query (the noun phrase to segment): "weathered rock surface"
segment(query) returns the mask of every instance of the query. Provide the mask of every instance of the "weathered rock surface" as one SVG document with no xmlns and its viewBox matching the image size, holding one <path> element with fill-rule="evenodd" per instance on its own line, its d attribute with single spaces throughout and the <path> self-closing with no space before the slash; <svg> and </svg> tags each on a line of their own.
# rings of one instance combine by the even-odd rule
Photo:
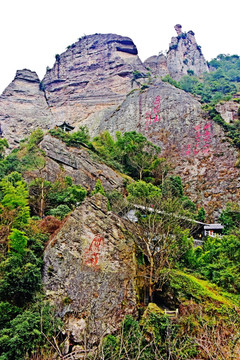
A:
<svg viewBox="0 0 240 360">
<path fill-rule="evenodd" d="M 177 32 L 178 37 L 172 37 L 167 56 L 167 67 L 170 75 L 173 79 L 178 80 L 183 76 L 187 74 L 189 70 L 193 71 L 196 77 L 205 72 L 210 72 L 206 61 L 202 53 L 201 48 L 196 42 L 195 35 L 193 31 L 188 31 L 187 33 L 183 33 L 181 29 L 181 25 L 175 25 L 175 29 Z"/>
<path fill-rule="evenodd" d="M 231 100 L 231 101 L 222 102 L 216 105 L 216 109 L 220 114 L 224 121 L 228 123 L 232 123 L 235 121 L 239 120 L 240 114 L 239 110 L 240 106 L 239 103 Z"/>
<path fill-rule="evenodd" d="M 145 67 L 150 70 L 152 75 L 156 76 L 157 77 L 162 77 L 168 74 L 169 74 L 168 66 L 167 65 L 167 59 L 165 55 L 161 53 L 158 55 L 152 56 L 147 59 L 144 62 Z"/>
<path fill-rule="evenodd" d="M 113 134 L 118 130 L 122 132 L 133 130 L 140 131 L 162 148 L 166 157 L 173 162 L 176 174 L 180 175 L 186 183 L 188 194 L 201 205 L 208 206 L 209 215 L 216 216 L 224 203 L 231 200 L 238 201 L 239 191 L 238 170 L 234 167 L 238 154 L 228 141 L 219 126 L 205 119 L 199 102 L 189 94 L 160 81 L 159 77 L 168 73 L 177 80 L 191 69 L 197 76 L 209 69 L 192 32 L 183 33 L 180 25 L 176 26 L 177 36 L 172 39 L 167 57 L 162 54 L 149 58 L 143 65 L 137 55 L 137 49 L 131 39 L 113 34 L 97 34 L 84 37 L 70 47 L 62 55 L 56 55 L 56 64 L 47 71 L 40 88 L 40 83 L 36 73 L 26 70 L 18 71 L 15 79 L 3 93 L 0 99 L 0 119 L 3 135 L 13 145 L 39 126 L 43 129 L 51 128 L 65 120 L 76 127 L 80 124 L 88 126 L 93 136 L 106 129 Z M 75 182 L 92 189 L 98 177 L 102 180 L 104 187 L 110 189 L 121 187 L 122 179 L 104 165 L 94 163 L 86 150 L 67 149 L 64 145 L 46 137 L 41 145 L 48 155 L 45 173 L 50 180 L 54 180 L 61 171 L 74 178 Z M 148 72 L 148 66 L 152 71 L 154 85 L 144 92 L 134 91 L 128 95 L 133 86 L 138 86 L 133 81 L 134 70 L 144 75 Z M 235 120 L 238 103 L 234 103 L 234 109 L 222 108 L 217 109 L 227 121 Z"/>
<path fill-rule="evenodd" d="M 67 51 L 60 55 L 56 56 L 56 62 L 52 69 L 48 70 L 43 80 L 43 82 L 48 102 L 55 117 L 62 118 L 72 124 L 78 125 L 82 120 L 88 119 L 91 114 L 96 114 L 109 107 L 117 105 L 122 102 L 126 95 L 132 88 L 132 84 L 133 70 L 146 71 L 139 58 L 137 49 L 133 42 L 130 38 L 112 34 L 96 34 L 94 35 L 86 36 L 70 46 Z"/>
<path fill-rule="evenodd" d="M 95 133 L 100 123 L 118 107 L 133 88 L 138 88 L 140 80 L 134 82 L 134 71 L 143 75 L 143 82 L 146 82 L 146 75 L 150 70 L 152 77 L 158 78 L 167 74 L 177 78 L 187 73 L 187 70 L 192 69 L 197 75 L 207 70 L 205 61 L 192 33 L 188 32 L 186 36 L 182 33 L 172 40 L 176 48 L 169 50 L 167 58 L 162 54 L 151 57 L 143 64 L 139 58 L 137 49 L 133 42 L 130 38 L 112 34 L 97 34 L 83 37 L 73 44 L 63 53 L 56 56 L 56 61 L 52 69 L 48 69 L 41 84 L 36 73 L 26 69 L 18 71 L 15 78 L 0 97 L 0 121 L 4 137 L 10 142 L 11 147 L 37 128 L 48 129 L 65 121 L 78 128 L 80 124 L 87 124 Z"/>
<path fill-rule="evenodd" d="M 63 142 L 47 134 L 39 145 L 46 155 L 46 163 L 45 167 L 42 171 L 42 174 L 47 180 L 54 181 L 60 176 L 71 176 L 76 184 L 79 184 L 83 186 L 88 190 L 93 190 L 97 179 L 100 179 L 105 190 L 119 189 L 123 188 L 124 179 L 109 167 L 98 160 L 94 160 L 86 149 L 79 149 L 71 147 L 67 147 Z"/>
<path fill-rule="evenodd" d="M 86 339 L 89 346 L 99 341 L 102 335 L 112 332 L 117 329 L 126 314 L 135 314 L 136 297 L 134 281 L 135 275 L 135 266 L 133 260 L 133 242 L 122 220 L 116 215 L 107 211 L 107 205 L 106 198 L 98 194 L 87 200 L 71 214 L 59 232 L 46 248 L 44 256 L 44 272 L 43 279 L 47 296 L 57 307 L 59 315 L 64 319 L 66 331 L 73 344 L 83 344 Z"/>
<path fill-rule="evenodd" d="M 0 97 L 0 120 L 3 136 L 6 137 L 11 147 L 16 146 L 18 142 L 30 134 L 35 128 L 47 129 L 55 124 L 44 95 L 44 92 L 40 90 L 40 81 L 36 73 L 26 69 L 17 71 L 15 79 L 12 82 L 4 91 Z"/>
<path fill-rule="evenodd" d="M 224 205 L 228 201 L 240 201 L 240 184 L 239 171 L 235 166 L 238 156 L 238 152 L 229 142 L 220 126 L 212 121 L 208 120 L 201 109 L 201 104 L 191 95 L 164 82 L 159 82 L 143 92 L 135 91 L 129 95 L 119 108 L 108 118 L 100 124 L 98 131 L 108 129 L 113 135 L 117 131 L 138 131 L 144 134 L 149 139 L 161 147 L 162 153 L 172 164 L 175 173 L 181 177 L 186 185 L 186 192 L 200 206 L 204 206 L 208 212 L 209 219 L 216 218 Z"/>
</svg>

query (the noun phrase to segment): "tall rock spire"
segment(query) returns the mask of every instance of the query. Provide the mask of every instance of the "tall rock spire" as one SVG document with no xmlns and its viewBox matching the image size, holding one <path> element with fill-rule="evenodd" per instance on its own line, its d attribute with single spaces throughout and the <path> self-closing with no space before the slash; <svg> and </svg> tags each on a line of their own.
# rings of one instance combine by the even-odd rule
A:
<svg viewBox="0 0 240 360">
<path fill-rule="evenodd" d="M 179 23 L 174 27 L 177 33 L 177 37 L 172 37 L 167 56 L 167 65 L 170 76 L 175 80 L 179 80 L 182 76 L 186 75 L 190 72 L 198 76 L 205 72 L 210 72 L 206 61 L 202 53 L 201 48 L 196 41 L 194 31 L 182 32 L 182 27 Z"/>
</svg>

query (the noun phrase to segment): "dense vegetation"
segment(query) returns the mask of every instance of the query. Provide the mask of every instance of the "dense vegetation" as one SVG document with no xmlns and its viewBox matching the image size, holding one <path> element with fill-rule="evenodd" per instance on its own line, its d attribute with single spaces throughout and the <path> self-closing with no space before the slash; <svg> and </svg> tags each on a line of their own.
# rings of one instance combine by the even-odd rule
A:
<svg viewBox="0 0 240 360">
<path fill-rule="evenodd" d="M 213 120 L 223 127 L 224 130 L 238 148 L 240 148 L 240 98 L 236 95 L 240 90 L 240 57 L 237 55 L 225 55 L 221 54 L 209 62 L 210 72 L 197 77 L 191 72 L 187 75 L 182 77 L 179 81 L 174 80 L 168 75 L 161 80 L 168 82 L 176 87 L 177 87 L 198 97 L 203 104 L 203 108 Z M 220 102 L 227 101 L 231 99 L 239 104 L 238 116 L 238 120 L 231 124 L 226 123 L 215 109 L 215 105 Z"/>
<path fill-rule="evenodd" d="M 0 141 L 0 315 L 0 360 L 43 359 L 52 359 L 52 352 L 60 358 L 64 336 L 61 332 L 61 321 L 55 317 L 54 311 L 44 298 L 41 279 L 42 275 L 44 245 L 61 226 L 66 216 L 88 196 L 92 196 L 98 192 L 107 197 L 109 209 L 121 215 L 126 213 L 127 207 L 138 206 L 138 226 L 136 232 L 136 259 L 138 271 L 136 280 L 139 286 L 138 318 L 127 317 L 123 322 L 120 331 L 103 338 L 96 353 L 88 356 L 89 359 L 212 359 L 237 358 L 239 350 L 240 235 L 239 231 L 240 211 L 236 205 L 229 203 L 221 215 L 221 221 L 225 226 L 226 233 L 223 238 L 208 238 L 202 247 L 194 247 L 190 232 L 193 225 L 192 219 L 204 220 L 204 209 L 200 209 L 185 195 L 180 177 L 170 175 L 170 168 L 165 159 L 160 157 L 160 149 L 147 140 L 143 135 L 133 132 L 123 134 L 117 133 L 115 139 L 106 131 L 90 141 L 86 128 L 81 128 L 77 133 L 67 134 L 58 129 L 52 130 L 51 134 L 63 140 L 68 146 L 83 147 L 96 159 L 102 161 L 123 174 L 126 183 L 124 194 L 117 191 L 106 192 L 98 179 L 94 190 L 88 193 L 80 184 L 73 184 L 71 177 L 60 177 L 54 182 L 46 181 L 42 175 L 46 160 L 44 152 L 37 146 L 43 137 L 41 130 L 37 130 L 12 153 L 5 157 L 4 152 L 8 145 L 6 140 Z M 173 310 L 179 307 L 179 317 L 172 319 L 164 313 L 164 307 Z M 142 293 L 143 288 L 147 290 L 147 302 Z M 27 174 L 32 180 L 26 183 L 24 179 Z"/>
<path fill-rule="evenodd" d="M 168 82 L 175 86 L 180 88 L 185 91 L 193 94 L 200 97 L 202 103 L 208 103 L 215 104 L 221 100 L 225 99 L 230 99 L 232 95 L 240 90 L 240 57 L 236 55 L 231 56 L 222 54 L 209 62 L 210 72 L 206 73 L 199 77 L 194 76 L 194 73 L 190 72 L 190 70 L 188 75 L 182 77 L 179 82 L 173 80 L 168 74 L 163 80 Z"/>
</svg>

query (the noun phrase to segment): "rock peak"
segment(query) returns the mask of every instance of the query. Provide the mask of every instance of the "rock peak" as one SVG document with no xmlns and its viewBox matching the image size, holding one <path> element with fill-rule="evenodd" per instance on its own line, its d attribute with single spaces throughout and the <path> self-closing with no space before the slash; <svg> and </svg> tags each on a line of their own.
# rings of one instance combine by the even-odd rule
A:
<svg viewBox="0 0 240 360">
<path fill-rule="evenodd" d="M 89 117 L 93 114 L 103 111 L 111 106 L 118 106 L 124 99 L 126 94 L 132 90 L 132 80 L 134 71 L 147 72 L 138 56 L 138 52 L 136 47 L 131 38 L 109 33 L 111 34 L 97 34 L 84 36 L 75 43 L 69 46 L 65 52 L 56 56 L 56 61 L 52 69 L 48 69 L 43 81 L 46 96 L 48 103 L 51 107 L 53 115 L 57 118 L 63 117 L 63 119 L 76 127 L 83 120 L 89 122 Z"/>
<path fill-rule="evenodd" d="M 170 75 L 173 79 L 178 80 L 183 76 L 188 74 L 190 71 L 197 76 L 205 72 L 209 72 L 209 68 L 201 50 L 201 46 L 198 45 L 196 41 L 194 32 L 191 30 L 187 32 L 182 32 L 182 27 L 179 23 L 174 27 L 177 33 L 177 37 L 172 37 L 167 56 L 167 67 Z"/>
<path fill-rule="evenodd" d="M 17 79 L 31 82 L 35 82 L 39 83 L 40 81 L 38 76 L 36 72 L 28 69 L 23 69 L 21 70 L 17 70 L 16 75 L 14 80 L 18 80 Z"/>
<path fill-rule="evenodd" d="M 182 32 L 182 25 L 178 24 L 177 23 L 174 27 L 175 31 L 176 29 L 177 35 L 180 35 Z"/>
</svg>

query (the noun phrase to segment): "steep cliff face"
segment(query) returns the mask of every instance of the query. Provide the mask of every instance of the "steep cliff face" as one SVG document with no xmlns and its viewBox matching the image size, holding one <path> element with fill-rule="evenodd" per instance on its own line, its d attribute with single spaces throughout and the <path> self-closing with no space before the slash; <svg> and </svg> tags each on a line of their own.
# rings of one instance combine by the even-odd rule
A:
<svg viewBox="0 0 240 360">
<path fill-rule="evenodd" d="M 12 146 L 39 126 L 43 129 L 51 128 L 65 120 L 78 128 L 79 124 L 88 126 L 92 136 L 107 129 L 113 134 L 118 130 L 122 132 L 136 130 L 141 132 L 154 142 L 162 147 L 163 153 L 173 164 L 175 173 L 180 175 L 186 184 L 186 189 L 193 200 L 208 207 L 209 215 L 215 217 L 227 201 L 238 201 L 239 197 L 238 171 L 235 165 L 238 153 L 228 141 L 220 127 L 205 118 L 201 110 L 201 104 L 189 94 L 160 81 L 159 77 L 168 73 L 177 80 L 190 69 L 197 75 L 209 70 L 195 38 L 193 32 L 183 33 L 180 25 L 176 26 L 177 36 L 172 39 L 167 57 L 162 54 L 149 58 L 143 65 L 138 57 L 136 47 L 131 39 L 113 34 L 97 34 L 84 37 L 69 47 L 67 51 L 60 55 L 56 55 L 56 62 L 52 69 L 48 70 L 41 84 L 36 74 L 28 70 L 18 71 L 15 79 L 4 92 L 0 98 L 0 120 L 3 133 Z M 82 150 L 81 159 L 85 158 L 83 166 L 75 149 L 68 149 L 66 157 L 64 145 L 46 138 L 42 144 L 44 150 L 49 154 L 45 170 L 48 177 L 54 179 L 59 170 L 63 169 L 65 173 L 91 189 L 94 185 L 98 173 L 107 189 L 121 186 L 115 176 L 107 175 L 108 170 L 95 166 L 87 153 Z M 133 81 L 135 76 L 145 76 L 151 67 L 153 83 L 146 91 L 139 91 L 137 83 Z M 238 104 L 234 103 L 233 122 L 238 114 Z M 218 110 L 229 114 L 228 109 Z"/>
<path fill-rule="evenodd" d="M 149 57 L 146 61 L 145 59 L 144 66 L 145 64 L 146 68 L 150 70 L 152 74 L 158 78 L 161 77 L 165 76 L 170 73 L 169 72 L 167 64 L 167 58 L 164 54 L 160 53 L 157 57 L 157 55 Z"/>
<path fill-rule="evenodd" d="M 166 83 L 160 82 L 143 92 L 135 91 L 126 98 L 120 108 L 116 111 L 99 126 L 99 132 L 107 128 L 113 135 L 117 131 L 130 131 L 135 130 L 141 132 L 162 149 L 162 156 L 165 156 L 174 168 L 173 172 L 181 177 L 186 187 L 186 192 L 200 206 L 204 206 L 208 212 L 209 220 L 216 218 L 224 205 L 228 201 L 240 201 L 240 185 L 239 170 L 234 166 L 237 160 L 238 152 L 229 142 L 220 126 L 206 118 L 201 109 L 201 104 L 189 94 Z"/>
<path fill-rule="evenodd" d="M 178 80 L 183 76 L 188 74 L 189 71 L 193 72 L 197 76 L 198 76 L 205 72 L 210 72 L 206 61 L 202 53 L 201 48 L 196 41 L 194 31 L 182 32 L 182 26 L 178 24 L 174 27 L 177 33 L 177 37 L 172 37 L 171 42 L 169 45 L 169 49 L 166 56 L 160 52 L 158 56 L 153 56 L 144 61 L 144 65 L 151 70 L 152 74 L 153 75 L 158 78 L 169 74 L 173 79 Z"/>
<path fill-rule="evenodd" d="M 56 55 L 56 61 L 54 67 L 47 72 L 43 80 L 46 96 L 54 116 L 76 125 L 83 119 L 88 119 L 90 115 L 100 113 L 110 107 L 115 106 L 122 102 L 125 96 L 132 88 L 131 81 L 135 70 L 142 71 L 146 70 L 139 59 L 137 49 L 133 42 L 130 38 L 120 36 L 112 34 L 97 34 L 89 36 L 85 36 L 69 47 L 67 51 L 60 55 Z"/>
<path fill-rule="evenodd" d="M 96 130 L 101 122 L 107 117 L 118 107 L 133 88 L 140 87 L 134 79 L 134 73 L 141 76 L 144 83 L 148 72 L 159 80 L 161 76 L 168 74 L 177 79 L 186 74 L 188 70 L 193 70 L 196 75 L 208 70 L 206 63 L 191 31 L 186 34 L 181 32 L 177 37 L 172 39 L 167 57 L 162 54 L 151 57 L 143 64 L 139 58 L 137 49 L 132 40 L 128 38 L 113 34 L 97 34 L 83 37 L 73 44 L 63 53 L 56 56 L 56 61 L 52 69 L 48 70 L 41 84 L 36 73 L 26 69 L 17 72 L 16 77 L 3 93 L 0 99 L 0 121 L 3 134 L 10 143 L 11 147 L 38 127 L 45 129 L 52 128 L 56 125 L 66 121 L 77 128 L 82 122 Z"/>
<path fill-rule="evenodd" d="M 206 61 L 202 53 L 201 48 L 197 43 L 195 39 L 195 35 L 193 31 L 189 31 L 183 34 L 181 25 L 175 25 L 175 29 L 177 32 L 177 37 L 172 37 L 167 56 L 167 67 L 170 75 L 173 79 L 178 80 L 183 76 L 187 74 L 189 70 L 194 72 L 193 73 L 197 76 L 205 72 L 210 72 Z"/>
<path fill-rule="evenodd" d="M 0 97 L 0 120 L 3 136 L 6 137 L 11 147 L 16 146 L 18 142 L 27 136 L 38 127 L 44 129 L 48 129 L 49 127 L 54 125 L 54 120 L 52 116 L 45 97 L 44 92 L 40 90 L 40 81 L 36 73 L 26 69 L 17 71 L 15 79 L 12 82 L 5 90 Z"/>
<path fill-rule="evenodd" d="M 47 296 L 57 307 L 59 315 L 63 318 L 67 334 L 73 344 L 83 344 L 87 340 L 88 346 L 94 345 L 104 335 L 114 331 L 119 327 L 121 321 L 126 314 L 131 314 L 135 313 L 136 297 L 134 288 L 135 268 L 133 260 L 133 245 L 131 237 L 123 222 L 119 217 L 107 211 L 106 198 L 99 194 L 87 200 L 71 214 L 59 232 L 46 248 L 44 258 L 44 274 L 43 279 Z"/>
</svg>

